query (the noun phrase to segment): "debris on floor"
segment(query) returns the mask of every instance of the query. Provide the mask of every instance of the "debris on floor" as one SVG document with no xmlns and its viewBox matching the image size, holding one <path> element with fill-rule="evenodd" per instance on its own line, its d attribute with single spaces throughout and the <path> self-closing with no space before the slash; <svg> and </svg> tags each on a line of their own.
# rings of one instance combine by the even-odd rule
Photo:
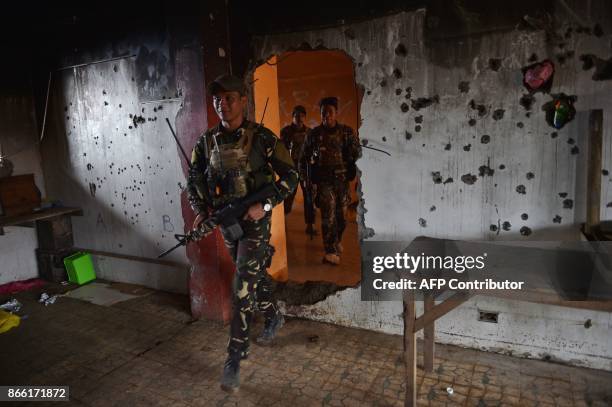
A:
<svg viewBox="0 0 612 407">
<path fill-rule="evenodd" d="M 21 309 L 22 305 L 17 299 L 14 298 L 5 303 L 0 305 L 0 310 L 3 310 L 8 312 L 15 313 L 19 311 Z"/>
<path fill-rule="evenodd" d="M 50 296 L 46 293 L 43 292 L 40 297 L 39 299 L 39 303 L 43 303 L 46 306 L 53 304 L 54 304 L 57 299 L 58 296 L 56 295 Z"/>
<path fill-rule="evenodd" d="M 11 313 L 1 310 L 0 311 L 0 334 L 6 332 L 15 327 L 19 326 L 20 322 L 20 317 Z"/>
</svg>

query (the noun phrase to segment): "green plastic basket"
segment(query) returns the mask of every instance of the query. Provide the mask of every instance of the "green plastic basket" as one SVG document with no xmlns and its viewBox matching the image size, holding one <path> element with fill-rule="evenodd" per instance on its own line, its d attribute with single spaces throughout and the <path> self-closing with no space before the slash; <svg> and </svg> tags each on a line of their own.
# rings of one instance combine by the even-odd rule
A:
<svg viewBox="0 0 612 407">
<path fill-rule="evenodd" d="M 94 280 L 96 276 L 91 256 L 87 253 L 79 252 L 65 258 L 64 262 L 67 272 L 69 281 L 81 285 Z"/>
</svg>

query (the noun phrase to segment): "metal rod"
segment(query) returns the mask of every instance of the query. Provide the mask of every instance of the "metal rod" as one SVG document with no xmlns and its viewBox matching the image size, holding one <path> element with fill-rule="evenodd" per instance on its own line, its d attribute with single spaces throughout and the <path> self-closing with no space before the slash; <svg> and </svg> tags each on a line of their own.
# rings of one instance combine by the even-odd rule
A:
<svg viewBox="0 0 612 407">
<path fill-rule="evenodd" d="M 191 163 L 186 153 L 178 139 L 174 130 L 168 118 L 166 116 L 166 121 L 175 140 L 187 164 L 190 169 L 191 167 Z"/>
<path fill-rule="evenodd" d="M 386 151 L 372 147 L 361 144 L 362 147 L 373 150 L 386 154 L 389 156 L 391 156 L 391 154 Z"/>
<path fill-rule="evenodd" d="M 87 66 L 101 63 L 110 62 L 122 59 L 130 58 L 135 57 L 138 55 L 136 54 L 126 54 L 126 55 L 110 58 L 91 62 L 79 64 L 63 67 L 57 69 L 57 71 L 60 71 L 75 68 Z"/>
<path fill-rule="evenodd" d="M 83 252 L 89 253 L 95 255 L 122 259 L 155 264 L 162 265 L 174 268 L 185 270 L 189 268 L 189 266 L 184 264 L 167 260 L 162 260 L 145 257 L 135 256 L 103 251 L 80 248 L 75 248 L 73 249 Z"/>
<path fill-rule="evenodd" d="M 269 99 L 269 97 L 267 97 L 266 101 L 262 115 L 261 122 L 260 121 L 260 126 L 264 125 L 263 124 L 264 119 L 268 103 Z"/>
<path fill-rule="evenodd" d="M 44 136 L 44 132 L 45 130 L 47 113 L 49 96 L 50 92 L 50 88 L 52 77 L 52 72 L 49 72 L 49 76 L 47 89 L 45 102 L 43 118 L 42 126 L 41 131 L 40 142 L 42 142 Z"/>
</svg>

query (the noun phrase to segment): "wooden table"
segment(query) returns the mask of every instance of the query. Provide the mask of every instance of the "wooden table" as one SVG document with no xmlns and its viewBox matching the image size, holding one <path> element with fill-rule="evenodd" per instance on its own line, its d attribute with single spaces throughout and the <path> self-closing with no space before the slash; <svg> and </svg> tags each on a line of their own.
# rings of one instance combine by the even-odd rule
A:
<svg viewBox="0 0 612 407">
<path fill-rule="evenodd" d="M 404 290 L 403 295 L 404 339 L 404 359 L 406 371 L 406 381 L 405 406 L 417 406 L 417 356 L 416 335 L 422 328 L 424 332 L 424 339 L 423 354 L 424 358 L 423 368 L 425 372 L 432 372 L 434 367 L 435 331 L 435 321 L 476 295 L 480 295 L 498 298 L 512 299 L 512 300 L 602 311 L 612 312 L 612 301 L 572 301 L 564 300 L 555 292 L 541 290 L 507 291 L 484 291 L 456 292 L 436 305 L 435 300 L 445 291 L 429 292 L 424 294 L 424 312 L 421 316 L 416 316 L 416 298 L 413 290 Z"/>
</svg>

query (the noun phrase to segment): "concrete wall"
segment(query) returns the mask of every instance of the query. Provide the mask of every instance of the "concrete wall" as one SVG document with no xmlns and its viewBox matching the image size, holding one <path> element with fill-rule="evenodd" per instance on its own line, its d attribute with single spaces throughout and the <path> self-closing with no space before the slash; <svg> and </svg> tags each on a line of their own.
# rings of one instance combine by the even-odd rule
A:
<svg viewBox="0 0 612 407">
<path fill-rule="evenodd" d="M 590 109 L 604 109 L 604 145 L 603 168 L 610 169 L 612 162 L 612 81 L 592 81 L 593 71 L 583 71 L 579 56 L 590 52 L 606 60 L 610 53 L 610 19 L 593 8 L 580 13 L 592 12 L 589 21 L 601 20 L 604 36 L 576 32 L 576 22 L 558 11 L 558 25 L 553 27 L 563 41 L 548 40 L 544 29 L 498 31 L 486 34 L 425 41 L 426 10 L 398 14 L 362 23 L 314 31 L 259 37 L 255 41 L 256 58 L 262 61 L 274 55 L 304 47 L 336 49 L 346 52 L 354 61 L 357 83 L 366 89 L 361 108 L 360 138 L 369 140 L 370 145 L 392 151 L 390 158 L 366 149 L 358 163 L 362 175 L 364 224 L 361 233 L 371 228 L 375 240 L 411 240 L 419 235 L 468 240 L 558 240 L 579 238 L 577 222 L 583 215 L 564 207 L 559 192 L 576 201 L 576 173 L 585 157 L 582 127 Z M 537 358 L 544 357 L 612 371 L 612 319 L 607 313 L 489 299 L 475 298 L 441 319 L 437 325 L 438 341 Z M 401 334 L 401 304 L 361 302 L 358 289 L 348 289 L 316 305 L 289 310 L 302 316 L 330 322 Z M 577 95 L 577 118 L 554 137 L 539 107 L 551 99 L 549 95 L 538 93 L 530 113 L 518 103 L 523 93 L 521 69 L 534 53 L 538 60 L 553 59 L 557 67 L 551 92 Z M 605 203 L 612 200 L 609 176 L 602 176 L 602 219 L 611 219 L 612 213 Z M 500 312 L 499 324 L 477 322 L 477 309 Z M 512 225 L 509 231 L 491 231 L 491 226 L 507 221 Z M 471 100 L 485 106 L 486 114 L 481 116 L 469 106 Z M 439 102 L 418 109 L 418 98 L 434 98 Z M 479 176 L 479 168 L 485 164 L 495 171 L 492 176 Z M 467 174 L 477 175 L 476 183 L 469 185 L 460 179 Z M 432 176 L 434 172 L 454 182 L 435 183 Z M 498 70 L 490 69 L 491 57 L 502 63 Z M 575 140 L 581 152 L 572 155 L 571 139 Z M 503 119 L 495 120 L 493 111 L 504 109 Z M 562 64 L 556 56 L 573 50 Z M 518 231 L 525 225 L 532 234 L 524 237 Z M 461 92 L 460 82 L 469 82 L 469 91 Z M 525 185 L 526 194 L 516 193 L 519 185 Z M 491 142 L 481 143 L 482 135 L 489 135 Z M 584 322 L 589 319 L 594 324 L 586 329 Z M 528 220 L 521 220 L 522 213 L 528 214 Z M 552 221 L 558 214 L 562 223 Z M 569 26 L 574 30 L 565 38 Z"/>
<path fill-rule="evenodd" d="M 45 187 L 43 179 L 38 141 L 38 136 L 33 99 L 30 88 L 26 87 L 19 92 L 13 92 L 0 96 L 0 143 L 2 154 L 7 157 L 13 165 L 13 175 L 34 174 L 36 184 L 43 197 L 45 196 Z M 36 232 L 34 228 L 26 227 L 8 227 L 4 229 L 5 234 L 0 237 L 0 284 L 37 277 L 38 273 L 35 251 L 37 245 Z"/>
<path fill-rule="evenodd" d="M 200 57 L 198 25 L 188 26 L 193 20 L 184 24 L 151 26 L 135 22 L 129 35 L 118 44 L 91 41 L 90 48 L 82 49 L 77 58 L 70 55 L 63 59 L 63 66 L 54 72 L 49 113 L 48 133 L 42 145 L 44 172 L 50 198 L 61 200 L 64 204 L 83 208 L 84 216 L 73 218 L 75 246 L 113 254 L 95 256 L 96 269 L 99 277 L 116 281 L 136 283 L 163 290 L 188 293 L 189 270 L 185 249 L 179 248 L 163 259 L 185 266 L 181 268 L 113 256 L 134 256 L 154 260 L 159 253 L 175 245 L 174 234 L 183 234 L 185 226 L 181 202 L 186 183 L 183 159 L 166 122 L 166 117 L 176 129 L 178 116 L 181 112 L 183 122 L 191 121 L 190 116 L 205 116 L 203 109 L 194 112 L 192 98 L 183 112 L 185 98 L 193 93 L 201 96 L 201 83 L 190 84 L 187 88 L 178 87 L 176 69 L 182 75 L 201 77 L 201 61 L 191 57 L 191 53 Z M 201 129 L 189 129 L 189 138 L 193 138 Z M 184 145 L 189 154 L 192 145 Z"/>
</svg>

